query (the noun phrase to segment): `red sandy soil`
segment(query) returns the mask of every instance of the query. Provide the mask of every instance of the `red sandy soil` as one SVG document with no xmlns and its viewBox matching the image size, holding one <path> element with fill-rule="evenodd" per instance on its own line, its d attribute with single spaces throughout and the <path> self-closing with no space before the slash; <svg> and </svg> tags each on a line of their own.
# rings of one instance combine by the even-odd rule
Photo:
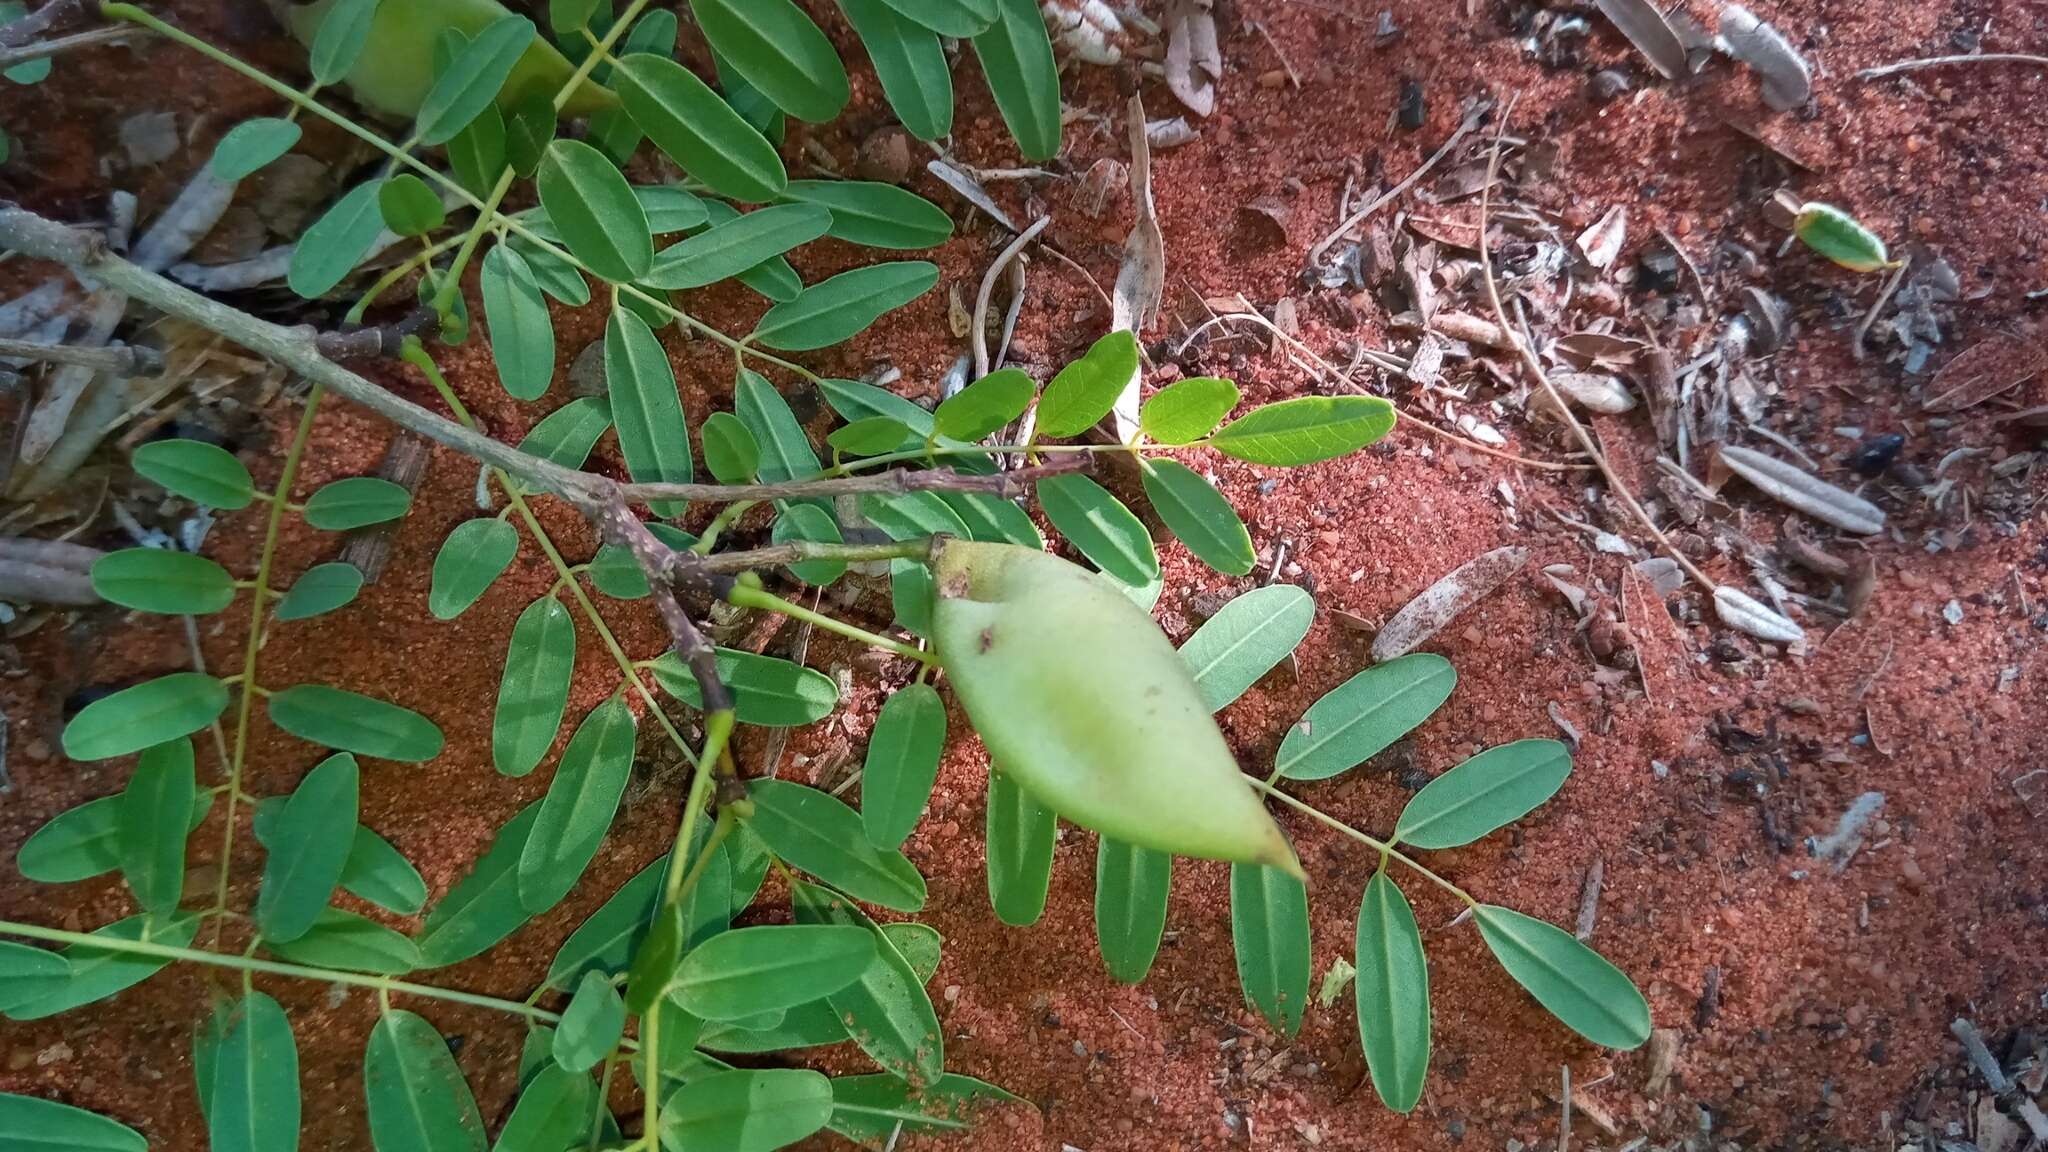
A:
<svg viewBox="0 0 2048 1152">
<path fill-rule="evenodd" d="M 972 740 L 956 742 L 909 852 L 931 883 L 925 919 L 947 937 L 935 990 L 953 1069 L 998 1081 L 1040 1106 L 996 1112 L 973 1135 L 906 1144 L 964 1149 L 1441 1148 L 1554 1142 L 1561 1067 L 1616 1131 L 1578 1122 L 1576 1143 L 1673 1142 L 1701 1131 L 1748 1147 L 1888 1147 L 1905 1120 L 1960 1117 L 1965 1083 L 1948 1020 L 1968 1014 L 1994 1038 L 2040 1019 L 2048 972 L 2048 848 L 2010 781 L 2048 763 L 2040 637 L 2048 625 L 2048 525 L 2034 512 L 2004 531 L 1889 482 L 1876 487 L 1899 536 L 1872 540 L 1878 587 L 1864 615 L 1840 627 L 1815 618 L 1813 650 L 1795 658 L 1653 610 L 1632 588 L 1626 609 L 1643 661 L 1643 681 L 1602 688 L 1570 611 L 1532 575 L 1512 582 L 1432 641 L 1462 678 L 1453 699 L 1413 740 L 1413 765 L 1433 774 L 1485 745 L 1554 733 L 1549 704 L 1586 735 L 1565 789 L 1513 831 L 1442 859 L 1447 874 L 1483 898 L 1570 925 L 1588 867 L 1605 862 L 1595 945 L 1636 979 L 1677 1048 L 1670 1084 L 1650 1094 L 1648 1050 L 1616 1056 L 1573 1039 L 1508 980 L 1445 898 L 1414 891 L 1430 952 L 1437 1049 L 1425 1102 L 1408 1118 L 1380 1107 L 1365 1079 L 1348 995 L 1287 1044 L 1244 1007 L 1233 969 L 1223 866 L 1180 862 L 1165 947 L 1142 987 L 1115 986 L 1092 955 L 1093 837 L 1064 833 L 1045 922 L 1012 930 L 989 914 L 981 866 L 985 756 Z M 1743 169 L 1762 154 L 1743 123 L 1812 166 L 1796 187 L 1947 255 L 1971 296 L 1936 363 L 1990 332 L 2038 321 L 2048 277 L 2048 72 L 1986 64 L 1859 82 L 1860 66 L 1951 51 L 1950 34 L 1990 26 L 1987 49 L 2040 50 L 2048 13 L 2020 0 L 1918 5 L 1785 0 L 1758 5 L 1816 65 L 1812 116 L 1764 114 L 1747 74 L 1721 61 L 1689 85 L 1659 84 L 1600 18 L 1581 63 L 1549 71 L 1523 53 L 1508 23 L 1520 6 L 1388 0 L 1402 38 L 1374 48 L 1375 1 L 1222 3 L 1228 80 L 1198 143 L 1157 156 L 1155 180 L 1170 262 L 1165 338 L 1202 317 L 1198 297 L 1300 298 L 1304 341 L 1341 362 L 1340 341 L 1388 342 L 1376 304 L 1347 330 L 1328 300 L 1298 288 L 1301 257 L 1333 224 L 1348 170 L 1398 180 L 1448 136 L 1467 97 L 1521 95 L 1514 130 L 1558 149 L 1552 177 L 1523 195 L 1579 225 L 1627 203 L 1631 257 L 1661 225 L 1703 262 L 1721 241 L 1776 247 Z M 1583 506 L 1582 485 L 1401 433 L 1385 449 L 1283 475 L 1196 452 L 1241 509 L 1264 556 L 1288 541 L 1287 579 L 1312 585 L 1322 611 L 1293 675 L 1277 670 L 1221 718 L 1245 764 L 1262 764 L 1306 705 L 1366 665 L 1369 638 L 1332 618 L 1334 608 L 1377 622 L 1463 560 L 1510 542 L 1613 590 L 1624 565 L 1533 510 Z M 370 767 L 363 813 L 444 892 L 549 774 L 509 781 L 490 771 L 487 736 L 498 658 L 516 614 L 552 580 L 532 546 L 480 606 L 449 625 L 425 614 L 429 561 L 445 532 L 473 513 L 474 465 L 440 452 L 382 581 L 346 613 L 278 629 L 262 659 L 267 685 L 316 678 L 401 699 L 441 724 L 450 744 L 431 765 Z M 201 1146 L 187 1047 L 214 978 L 181 966 L 95 1010 L 0 1030 L 0 1089 L 52 1095 L 135 1123 L 162 1149 Z M 1939 428 L 1922 414 L 1897 365 L 1849 358 L 1852 329 L 1881 283 L 1795 255 L 1766 262 L 1766 281 L 1802 318 L 1796 343 L 1776 359 L 1772 424 L 1826 459 L 1846 452 L 1837 425 L 1908 435 L 1904 458 L 1924 471 L 1964 444 L 2004 454 L 2032 446 L 1976 411 Z M 192 158 L 236 117 L 268 107 L 247 85 L 168 46 L 67 62 L 42 89 L 10 91 L 7 130 L 23 138 L 0 188 L 58 216 L 90 217 L 106 187 L 86 159 L 133 109 L 209 113 Z M 70 765 L 53 756 L 61 700 L 78 687 L 178 667 L 186 656 L 177 627 L 102 614 L 22 640 L 6 691 L 15 791 L 0 801 L 0 857 L 58 810 L 121 787 L 127 764 Z M 294 1012 L 312 1149 L 366 1147 L 359 1058 L 376 1005 L 367 994 L 263 981 Z M 677 797 L 673 779 L 628 810 L 591 873 L 563 907 L 487 955 L 432 980 L 522 998 L 565 933 L 669 839 Z M 945 286 L 971 293 L 999 236 L 977 221 L 940 253 L 942 288 L 811 367 L 852 376 L 885 359 L 904 369 L 904 393 L 928 398 L 959 349 L 947 333 Z M 1315 976 L 1350 952 L 1355 901 L 1373 863 L 1356 845 L 1282 812 L 1314 879 Z M 1018 343 L 1030 368 L 1056 364 L 1105 330 L 1102 306 L 1072 271 L 1038 260 Z M 521 1027 L 493 1014 L 429 1002 L 493 1121 L 509 1108 Z M 1054 211 L 1052 238 L 1107 285 L 1130 214 L 1127 197 L 1092 221 L 1056 186 L 1033 202 L 1003 185 L 1011 211 Z M 333 403 L 322 414 L 300 491 L 375 467 L 391 429 Z M 7 916 L 89 929 L 129 910 L 116 883 L 52 890 L 0 875 Z M 835 750 L 860 751 L 884 677 L 862 662 L 847 711 L 792 737 L 782 773 L 805 779 Z M 1341 818 L 1384 831 L 1407 794 L 1398 771 L 1378 765 L 1298 791 Z M 507 402 L 478 344 L 446 352 L 443 366 L 495 436 L 513 440 L 547 407 Z M 1863 790 L 1889 798 L 1869 846 L 1838 876 L 1803 850 Z M 1298 370 L 1245 341 L 1189 367 L 1235 374 L 1254 403 L 1314 390 Z M 1198 624 L 1196 598 L 1240 589 L 1168 545 L 1160 622 L 1178 642 Z M 962 64 L 960 153 L 985 166 L 1014 162 L 970 61 Z M 704 342 L 675 348 L 693 422 L 729 401 L 731 364 Z M 251 764 L 257 793 L 287 790 L 319 754 L 257 721 Z M 845 166 L 884 113 L 863 70 L 851 113 L 818 139 Z M 1641 411 L 1597 426 L 1630 477 L 1645 477 L 1655 447 Z M 1260 244 L 1230 225 L 1236 208 L 1264 195 L 1290 205 L 1285 244 Z M 225 518 L 211 551 L 238 573 L 251 570 L 262 523 L 253 511 Z M 1070 169 L 1125 153 L 1121 125 L 1082 120 L 1069 128 Z M 586 630 L 575 711 L 610 694 L 617 677 Z M 651 656 L 663 641 L 644 605 L 608 612 L 630 652 Z M 1728 515 L 1766 539 L 1784 512 L 1738 485 Z M 1120 108 L 1115 75 L 1090 69 L 1068 98 L 1090 113 Z M 1389 126 L 1401 80 L 1424 84 L 1428 123 L 1412 134 Z M 216 667 L 241 649 L 240 609 L 208 628 L 204 648 Z M 1603 105 L 1586 78 L 1608 64 L 1632 69 L 1639 91 Z M 563 365 L 602 329 L 596 309 L 561 317 Z M 288 573 L 331 556 L 331 539 L 294 531 L 283 555 Z M 545 516 L 573 560 L 590 554 L 589 533 L 559 506 Z M 699 314 L 742 331 L 759 304 L 720 294 Z M 229 16 L 193 2 L 168 5 L 195 28 L 221 35 Z M 822 244 L 801 269 L 813 279 L 860 257 Z M 813 666 L 853 665 L 854 650 L 820 638 L 808 650 Z M 1284 63 L 1301 72 L 1300 90 L 1255 81 Z M 278 466 L 260 443 L 243 454 L 262 479 Z M 740 762 L 757 772 L 767 742 L 750 733 Z M 1537 435 L 1516 450 L 1555 458 L 1563 444 Z M 858 1053 L 831 1051 L 820 1067 L 861 1071 Z M 218 845 L 218 816 L 193 843 L 201 861 Z M 269 416 L 270 444 L 282 445 L 293 410 Z M 1146 83 L 1152 115 L 1170 114 L 1171 96 Z M 1736 561 L 1713 560 L 1716 576 L 1748 584 Z M 920 174 L 912 186 L 948 205 L 955 198 Z M 1505 482 L 1523 510 L 1511 521 L 1495 490 Z M 254 875 L 239 856 L 236 891 L 253 897 Z M 422 398 L 423 384 L 392 371 L 389 385 Z"/>
</svg>

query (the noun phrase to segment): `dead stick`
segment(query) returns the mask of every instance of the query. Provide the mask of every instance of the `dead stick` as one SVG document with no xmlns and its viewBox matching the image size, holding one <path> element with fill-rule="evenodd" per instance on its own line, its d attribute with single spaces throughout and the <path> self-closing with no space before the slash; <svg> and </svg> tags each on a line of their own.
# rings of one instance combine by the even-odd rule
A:
<svg viewBox="0 0 2048 1152">
<path fill-rule="evenodd" d="M 153 376 L 165 370 L 163 356 L 152 349 L 129 346 L 98 348 L 45 343 L 0 337 L 0 358 L 82 366 L 101 372 L 124 376 Z"/>
<path fill-rule="evenodd" d="M 1499 325 L 1527 367 L 1579 441 L 1585 454 L 1592 459 L 1616 495 L 1669 556 L 1711 595 L 1718 586 L 1667 538 L 1643 509 L 1550 380 L 1541 363 L 1509 319 L 1498 290 L 1486 236 L 1492 184 L 1497 176 L 1502 142 L 1513 107 L 1513 100 L 1503 112 L 1490 154 L 1487 178 L 1481 190 L 1478 225 L 1480 262 L 1488 298 Z"/>
<path fill-rule="evenodd" d="M 1036 220 L 999 254 L 986 272 L 980 285 L 972 318 L 971 343 L 977 379 L 988 374 L 990 362 L 986 336 L 986 318 L 996 278 L 1005 267 L 1050 224 L 1050 215 Z"/>
<path fill-rule="evenodd" d="M 0 48 L 0 70 L 11 69 L 19 65 L 53 57 L 67 52 L 125 40 L 148 34 L 146 29 L 125 26 L 93 29 L 67 36 L 28 43 L 18 47 Z"/>
<path fill-rule="evenodd" d="M 1925 69 L 1964 63 L 2020 63 L 2048 67 L 2048 56 L 2013 53 L 1981 53 L 1954 55 L 1908 60 L 1862 70 L 1856 73 L 1857 79 L 1869 79 Z"/>
<path fill-rule="evenodd" d="M 390 559 L 393 541 L 402 522 L 401 518 L 366 526 L 348 533 L 339 560 L 357 568 L 366 584 L 376 585 Z M 416 493 L 425 475 L 431 455 L 431 443 L 421 436 L 408 430 L 400 430 L 387 447 L 377 475 L 399 485 L 409 493 Z"/>
<path fill-rule="evenodd" d="M 1403 194 L 1439 163 L 1477 125 L 1488 106 L 1482 105 L 1472 111 L 1447 141 L 1419 167 L 1394 188 L 1371 201 L 1354 213 L 1309 251 L 1308 260 L 1309 265 L 1315 264 L 1332 244 L 1384 205 Z"/>
</svg>

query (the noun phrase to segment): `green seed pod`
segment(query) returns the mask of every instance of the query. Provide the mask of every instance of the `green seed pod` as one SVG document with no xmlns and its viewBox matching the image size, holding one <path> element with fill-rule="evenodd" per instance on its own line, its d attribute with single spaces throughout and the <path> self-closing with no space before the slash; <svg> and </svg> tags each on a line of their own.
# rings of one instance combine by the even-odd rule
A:
<svg viewBox="0 0 2048 1152">
<path fill-rule="evenodd" d="M 1885 242 L 1846 212 L 1825 203 L 1809 202 L 1801 207 L 1794 221 L 1793 230 L 1800 240 L 1820 255 L 1848 269 L 1859 272 L 1868 272 L 1897 267 L 1897 262 L 1889 260 Z"/>
<path fill-rule="evenodd" d="M 435 78 L 433 49 L 443 29 L 454 28 L 471 37 L 499 19 L 512 14 L 499 0 L 388 0 L 377 5 L 366 45 L 344 80 L 360 102 L 375 112 L 406 121 L 416 116 Z M 509 109 L 534 90 L 551 98 L 575 73 L 567 58 L 541 36 L 535 37 L 499 93 L 499 106 Z M 271 0 L 272 6 L 295 38 L 310 49 L 334 0 L 300 4 Z M 567 116 L 584 116 L 617 105 L 616 96 L 586 79 L 562 111 Z"/>
<path fill-rule="evenodd" d="M 1045 552 L 1013 545 L 945 540 L 935 548 L 932 636 L 937 656 L 972 723 L 1007 776 L 1065 819 L 1121 841 L 1173 854 L 1274 866 L 1298 877 L 1304 876 L 1287 841 L 1242 775 L 1185 664 L 1149 616 L 1100 577 Z"/>
</svg>

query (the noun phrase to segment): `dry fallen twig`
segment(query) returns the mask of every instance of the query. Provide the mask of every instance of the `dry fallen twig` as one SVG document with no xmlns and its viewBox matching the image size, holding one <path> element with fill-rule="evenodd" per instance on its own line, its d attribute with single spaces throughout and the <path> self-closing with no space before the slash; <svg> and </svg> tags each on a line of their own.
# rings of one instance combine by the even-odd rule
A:
<svg viewBox="0 0 2048 1152">
<path fill-rule="evenodd" d="M 1862 70 L 1856 73 L 1857 79 L 1871 79 L 1931 68 L 1968 63 L 2023 63 L 2048 68 L 2048 56 L 2014 53 L 1979 53 L 1942 56 L 1901 61 Z"/>
<path fill-rule="evenodd" d="M 1313 266 L 1330 246 L 1380 208 L 1406 192 L 1450 153 L 1458 144 L 1478 123 L 1491 106 L 1486 102 L 1475 107 L 1448 139 L 1419 167 L 1393 188 L 1377 197 L 1355 212 L 1334 230 L 1309 250 L 1307 261 Z"/>
</svg>

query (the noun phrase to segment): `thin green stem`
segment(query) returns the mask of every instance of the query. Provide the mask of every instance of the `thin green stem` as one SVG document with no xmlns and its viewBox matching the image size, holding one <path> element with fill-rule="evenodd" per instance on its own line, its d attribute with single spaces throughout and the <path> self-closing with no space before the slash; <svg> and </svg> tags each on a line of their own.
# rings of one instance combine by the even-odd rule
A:
<svg viewBox="0 0 2048 1152">
<path fill-rule="evenodd" d="M 691 785 L 672 851 L 664 891 L 663 907 L 676 903 L 688 890 L 684 866 L 696 819 L 709 796 L 715 766 L 726 749 L 734 726 L 734 714 L 728 709 L 705 714 L 706 735 L 703 748 L 697 759 Z"/>
<path fill-rule="evenodd" d="M 490 230 L 501 203 L 512 187 L 516 174 L 515 170 L 509 166 L 504 169 L 471 227 L 463 237 L 461 244 L 431 303 L 431 307 L 438 313 L 446 313 L 459 293 L 462 276 L 484 234 Z"/>
<path fill-rule="evenodd" d="M 734 605 L 777 612 L 925 664 L 937 663 L 936 657 L 915 647 L 865 630 L 831 616 L 796 605 L 763 590 L 742 583 L 735 585 L 725 598 Z"/>
<path fill-rule="evenodd" d="M 1425 866 L 1402 853 L 1390 843 L 1373 837 L 1280 790 L 1276 785 L 1261 781 L 1255 776 L 1245 773 L 1245 778 L 1254 788 L 1321 823 L 1375 849 L 1385 858 L 1393 858 L 1471 907 L 1477 907 L 1478 901 L 1459 887 Z"/>
<path fill-rule="evenodd" d="M 428 246 L 424 250 L 389 270 L 373 283 L 345 316 L 345 323 L 353 325 L 362 323 L 364 317 L 377 300 L 406 276 L 428 264 L 438 255 L 461 242 L 464 237 L 450 237 Z"/>
<path fill-rule="evenodd" d="M 508 1013 L 544 1023 L 558 1023 L 559 1015 L 529 1004 L 380 976 L 280 962 L 203 950 L 48 928 L 0 919 L 0 934 L 83 948 L 96 952 L 110 952 L 203 964 L 245 972 L 376 989 L 386 995 L 394 993 L 459 1003 Z"/>
<path fill-rule="evenodd" d="M 558 113 L 565 107 L 575 92 L 592 73 L 602 60 L 609 57 L 611 49 L 632 23 L 648 5 L 651 0 L 634 0 L 615 20 L 603 38 L 596 41 L 593 51 L 581 63 L 570 78 L 554 97 L 554 107 Z"/>
<path fill-rule="evenodd" d="M 251 596 L 250 618 L 238 683 L 239 695 L 227 790 L 227 796 L 213 912 L 227 911 L 235 839 L 238 825 L 237 815 L 255 700 L 264 694 L 257 682 L 257 664 L 271 599 L 259 592 Z M 288 501 L 324 391 L 317 383 L 307 396 L 304 409 L 286 453 L 270 507 L 254 583 L 256 589 L 269 589 Z M 216 919 L 214 940 L 218 944 L 220 925 Z"/>
<path fill-rule="evenodd" d="M 757 501 L 743 500 L 729 505 L 721 510 L 690 550 L 699 555 L 709 555 L 724 532 L 755 506 Z"/>
</svg>

